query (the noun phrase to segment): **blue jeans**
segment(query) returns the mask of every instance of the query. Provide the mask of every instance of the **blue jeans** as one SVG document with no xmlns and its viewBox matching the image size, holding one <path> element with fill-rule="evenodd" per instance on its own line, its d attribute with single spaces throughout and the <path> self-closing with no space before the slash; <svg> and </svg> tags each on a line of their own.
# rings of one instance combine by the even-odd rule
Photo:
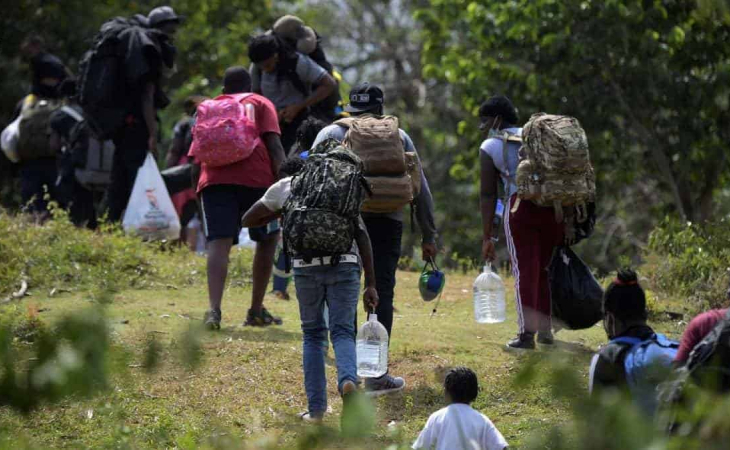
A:
<svg viewBox="0 0 730 450">
<path fill-rule="evenodd" d="M 309 414 L 320 417 L 327 410 L 327 401 L 324 350 L 321 342 L 326 341 L 328 328 L 325 319 L 325 305 L 328 306 L 329 327 L 330 335 L 334 350 L 338 376 L 338 390 L 347 381 L 357 382 L 355 334 L 355 319 L 360 289 L 360 265 L 344 263 L 335 267 L 325 266 L 294 269 L 295 285 L 299 304 L 303 335 L 303 366 Z"/>
</svg>

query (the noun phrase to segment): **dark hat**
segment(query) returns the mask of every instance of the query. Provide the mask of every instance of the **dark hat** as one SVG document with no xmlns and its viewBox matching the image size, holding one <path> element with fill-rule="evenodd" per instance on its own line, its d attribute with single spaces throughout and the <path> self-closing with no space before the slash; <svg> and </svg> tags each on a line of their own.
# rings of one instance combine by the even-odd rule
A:
<svg viewBox="0 0 730 450">
<path fill-rule="evenodd" d="M 147 16 L 149 27 L 156 27 L 166 22 L 175 22 L 179 23 L 184 21 L 185 17 L 176 14 L 172 7 L 168 6 L 162 6 L 153 9 Z"/>
<path fill-rule="evenodd" d="M 305 25 L 303 21 L 299 17 L 291 15 L 285 15 L 277 20 L 273 26 L 273 32 L 278 35 L 292 41 L 296 41 L 296 48 L 300 53 L 309 54 L 315 50 L 317 45 L 317 35 L 311 27 Z"/>
<path fill-rule="evenodd" d="M 351 89 L 349 97 L 350 103 L 343 109 L 349 113 L 359 113 L 371 111 L 384 104 L 384 96 L 383 92 L 378 86 L 365 82 Z"/>
</svg>

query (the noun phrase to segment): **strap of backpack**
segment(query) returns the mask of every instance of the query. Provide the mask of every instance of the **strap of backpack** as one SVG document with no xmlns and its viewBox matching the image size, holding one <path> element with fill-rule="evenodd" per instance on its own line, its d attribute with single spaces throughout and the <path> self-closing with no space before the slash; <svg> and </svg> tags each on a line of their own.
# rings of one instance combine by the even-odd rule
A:
<svg viewBox="0 0 730 450">
<path fill-rule="evenodd" d="M 62 111 L 71 117 L 77 122 L 82 122 L 85 120 L 83 116 L 74 109 L 69 106 L 64 106 L 61 108 L 61 112 Z"/>
<path fill-rule="evenodd" d="M 516 188 L 516 174 L 510 173 L 508 162 L 509 150 L 508 145 L 511 135 L 505 131 L 498 138 L 502 141 L 502 147 L 503 161 L 506 177 L 508 181 L 508 188 L 505 190 L 503 204 L 508 205 L 509 203 L 509 186 L 514 185 Z"/>
</svg>

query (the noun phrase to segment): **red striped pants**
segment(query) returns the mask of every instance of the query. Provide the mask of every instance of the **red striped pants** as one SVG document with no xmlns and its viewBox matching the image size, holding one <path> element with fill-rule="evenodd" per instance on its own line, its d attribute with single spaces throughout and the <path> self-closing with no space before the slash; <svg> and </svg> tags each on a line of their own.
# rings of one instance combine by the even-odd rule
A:
<svg viewBox="0 0 730 450">
<path fill-rule="evenodd" d="M 516 195 L 510 199 L 504 221 L 506 238 L 515 280 L 516 306 L 520 333 L 550 332 L 551 328 L 551 307 L 548 271 L 554 248 L 562 243 L 564 235 L 564 224 L 556 221 L 553 207 L 542 207 L 526 200 L 521 200 L 516 212 L 510 212 L 516 200 Z"/>
</svg>

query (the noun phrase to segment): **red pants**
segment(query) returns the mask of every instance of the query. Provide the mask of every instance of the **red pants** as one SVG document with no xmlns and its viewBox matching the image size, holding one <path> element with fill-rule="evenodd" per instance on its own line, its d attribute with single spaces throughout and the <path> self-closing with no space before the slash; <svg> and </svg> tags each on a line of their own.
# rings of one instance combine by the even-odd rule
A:
<svg viewBox="0 0 730 450">
<path fill-rule="evenodd" d="M 564 224 L 556 221 L 553 207 L 542 207 L 522 199 L 516 212 L 512 213 L 511 210 L 516 200 L 516 195 L 510 199 L 504 223 L 507 244 L 510 254 L 515 281 L 516 305 L 520 333 L 550 332 L 551 328 L 551 307 L 548 271 L 554 248 L 563 242 Z"/>
</svg>

